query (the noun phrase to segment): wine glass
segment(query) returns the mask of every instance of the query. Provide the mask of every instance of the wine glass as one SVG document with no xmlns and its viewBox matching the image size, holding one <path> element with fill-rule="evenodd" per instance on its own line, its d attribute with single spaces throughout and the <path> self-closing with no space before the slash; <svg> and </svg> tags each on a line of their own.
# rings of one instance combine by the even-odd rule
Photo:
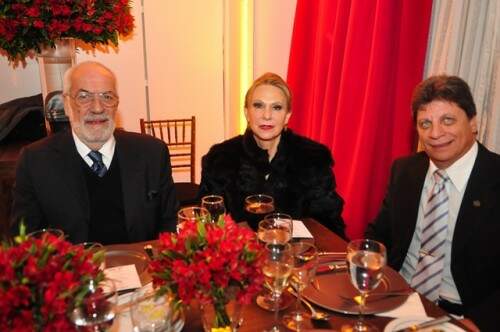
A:
<svg viewBox="0 0 500 332">
<path fill-rule="evenodd" d="M 93 254 L 93 261 L 100 261 L 100 267 L 99 265 L 100 270 L 104 271 L 105 267 L 105 249 L 103 245 L 101 243 L 97 242 L 84 242 L 80 244 L 82 245 L 84 250 Z"/>
<path fill-rule="evenodd" d="M 134 332 L 153 332 L 170 331 L 172 323 L 173 310 L 171 301 L 168 295 L 157 296 L 154 289 L 148 286 L 135 290 L 131 299 L 132 304 L 131 311 L 131 317 L 134 328 Z"/>
<path fill-rule="evenodd" d="M 291 240 L 293 232 L 293 221 L 291 216 L 287 214 L 281 213 L 271 213 L 273 214 L 266 215 L 264 219 L 259 222 L 257 234 L 260 241 L 266 244 L 270 243 L 273 244 L 283 244 L 287 243 Z"/>
<path fill-rule="evenodd" d="M 360 293 L 360 299 L 358 303 L 359 307 L 359 317 L 354 326 L 354 331 L 377 331 L 376 327 L 366 324 L 363 320 L 363 311 L 367 294 L 378 286 L 383 276 L 383 268 L 386 263 L 386 247 L 381 243 L 373 240 L 365 239 L 358 239 L 350 242 L 347 247 L 347 260 L 351 282 Z"/>
<path fill-rule="evenodd" d="M 262 194 L 256 194 L 245 197 L 244 208 L 246 213 L 245 216 L 247 222 L 252 229 L 256 230 L 259 222 L 268 214 L 274 212 L 275 208 L 274 204 L 274 200 L 271 196 Z"/>
<path fill-rule="evenodd" d="M 98 282 L 94 280 L 88 281 L 85 285 L 85 292 L 82 297 L 75 305 L 73 309 L 70 313 L 70 318 L 75 325 L 78 331 L 87 332 L 103 332 L 111 327 L 116 314 L 117 298 L 117 292 L 113 281 L 107 278 Z"/>
<path fill-rule="evenodd" d="M 293 225 L 291 216 L 281 213 L 274 213 L 266 216 L 259 224 L 257 234 L 258 238 L 261 243 L 273 245 L 283 245 L 289 242 L 292 237 L 292 229 Z M 266 292 L 262 295 L 257 295 L 256 302 L 262 309 L 273 311 L 276 307 L 273 296 L 271 292 Z M 290 298 L 284 297 L 289 294 L 284 293 L 277 308 L 280 310 L 289 306 L 291 302 Z"/>
<path fill-rule="evenodd" d="M 302 242 L 292 243 L 292 250 L 294 261 L 290 283 L 297 293 L 296 310 L 283 317 L 283 322 L 290 330 L 301 331 L 301 324 L 306 318 L 310 320 L 310 314 L 301 309 L 302 295 L 302 291 L 311 283 L 315 276 L 318 263 L 318 252 L 315 246 L 310 242 Z"/>
<path fill-rule="evenodd" d="M 27 237 L 30 237 L 38 239 L 43 239 L 47 236 L 50 235 L 59 238 L 59 237 L 63 237 L 64 239 L 64 233 L 62 230 L 53 228 L 44 228 L 32 232 L 28 234 L 27 233 Z"/>
<path fill-rule="evenodd" d="M 276 245 L 268 244 L 266 247 L 266 259 L 263 268 L 263 273 L 265 277 L 265 282 L 271 290 L 274 298 L 274 302 L 275 306 L 273 326 L 267 332 L 279 332 L 280 330 L 278 318 L 278 308 L 279 300 L 283 291 L 288 286 L 288 279 L 292 271 L 293 263 L 293 258 L 290 244 Z"/>
<path fill-rule="evenodd" d="M 218 221 L 220 216 L 225 214 L 226 210 L 224 204 L 224 200 L 222 196 L 216 195 L 208 195 L 203 197 L 202 198 L 201 203 L 201 207 L 206 208 L 209 212 L 210 213 L 212 222 L 216 222 Z"/>
<path fill-rule="evenodd" d="M 196 206 L 189 206 L 191 207 L 186 207 L 179 210 L 177 216 L 178 217 L 177 230 L 182 229 L 182 224 L 186 222 L 204 222 L 202 223 L 210 222 L 211 220 L 209 211 L 205 208 Z"/>
</svg>

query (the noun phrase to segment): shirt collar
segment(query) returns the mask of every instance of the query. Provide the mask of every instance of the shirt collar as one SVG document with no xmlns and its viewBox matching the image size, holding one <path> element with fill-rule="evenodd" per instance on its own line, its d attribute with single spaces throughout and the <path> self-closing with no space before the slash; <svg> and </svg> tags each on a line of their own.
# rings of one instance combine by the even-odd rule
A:
<svg viewBox="0 0 500 332">
<path fill-rule="evenodd" d="M 451 182 L 460 193 L 464 190 L 469 178 L 477 156 L 478 152 L 478 145 L 476 141 L 475 141 L 471 148 L 464 155 L 445 170 L 450 179 Z M 431 159 L 429 169 L 427 175 L 428 178 L 432 178 L 432 175 L 438 168 Z"/>
<path fill-rule="evenodd" d="M 102 154 L 103 162 L 109 170 L 114 153 L 116 144 L 116 141 L 113 134 L 111 136 L 98 151 Z M 82 158 L 88 162 L 88 154 L 91 150 L 86 144 L 81 141 L 74 131 L 72 131 L 72 135 L 75 143 L 76 148 L 79 154 Z"/>
</svg>

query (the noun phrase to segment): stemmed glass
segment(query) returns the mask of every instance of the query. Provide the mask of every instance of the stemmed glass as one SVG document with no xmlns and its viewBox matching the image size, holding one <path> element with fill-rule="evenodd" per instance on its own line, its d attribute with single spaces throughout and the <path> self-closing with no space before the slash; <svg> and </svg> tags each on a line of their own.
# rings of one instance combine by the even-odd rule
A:
<svg viewBox="0 0 500 332">
<path fill-rule="evenodd" d="M 292 237 L 292 229 L 293 225 L 291 216 L 281 213 L 274 213 L 266 216 L 259 224 L 257 234 L 259 241 L 265 244 L 278 245 L 283 245 L 289 242 Z M 263 309 L 272 311 L 275 310 L 276 306 L 274 302 L 274 298 L 270 292 L 267 292 L 262 295 L 257 296 L 256 303 Z M 284 309 L 288 306 L 290 301 L 283 301 L 283 295 L 278 305 L 278 310 Z"/>
<path fill-rule="evenodd" d="M 315 276 L 318 263 L 318 252 L 315 246 L 312 243 L 302 242 L 293 243 L 292 248 L 294 263 L 291 279 L 292 288 L 295 288 L 297 295 L 296 310 L 291 313 L 284 316 L 283 318 L 283 322 L 290 330 L 301 331 L 301 324 L 306 318 L 310 318 L 310 314 L 301 309 L 302 291 L 311 283 Z"/>
<path fill-rule="evenodd" d="M 117 298 L 117 292 L 114 283 L 111 279 L 105 279 L 99 282 L 91 280 L 85 285 L 86 292 L 84 293 L 82 298 L 78 300 L 70 314 L 70 318 L 75 325 L 78 331 L 87 332 L 103 332 L 111 327 L 116 314 Z"/>
<path fill-rule="evenodd" d="M 272 291 L 275 306 L 273 326 L 267 332 L 279 332 L 280 330 L 278 318 L 278 308 L 279 300 L 283 291 L 288 284 L 288 279 L 292 271 L 293 263 L 293 258 L 290 244 L 280 245 L 276 245 L 268 244 L 266 247 L 266 258 L 263 269 L 266 283 Z"/>
<path fill-rule="evenodd" d="M 177 215 L 178 219 L 177 228 L 178 230 L 182 228 L 182 224 L 186 222 L 195 222 L 199 221 L 204 222 L 210 222 L 211 220 L 209 211 L 205 208 L 196 206 L 189 206 L 191 207 L 186 207 L 179 210 Z"/>
<path fill-rule="evenodd" d="M 38 239 L 42 239 L 49 235 L 56 237 L 64 237 L 64 233 L 62 230 L 53 228 L 44 228 L 32 232 L 28 234 L 27 233 L 27 237 L 37 238 Z"/>
<path fill-rule="evenodd" d="M 173 308 L 169 295 L 157 296 L 154 289 L 150 287 L 143 287 L 136 290 L 132 295 L 131 317 L 134 328 L 134 332 L 151 332 L 170 331 L 171 329 L 173 312 Z"/>
<path fill-rule="evenodd" d="M 210 195 L 202 197 L 201 203 L 201 207 L 206 208 L 209 212 L 210 213 L 212 222 L 216 222 L 218 221 L 220 216 L 225 214 L 226 211 L 223 197 L 218 195 Z"/>
<path fill-rule="evenodd" d="M 381 243 L 373 240 L 365 239 L 351 241 L 347 247 L 347 260 L 351 282 L 360 293 L 360 299 L 358 303 L 359 307 L 359 317 L 354 326 L 354 331 L 377 331 L 376 327 L 366 324 L 363 320 L 363 311 L 367 294 L 378 286 L 383 276 L 383 268 L 386 263 L 386 247 Z"/>
<path fill-rule="evenodd" d="M 246 220 L 251 228 L 256 231 L 258 223 L 267 215 L 275 211 L 274 200 L 272 196 L 261 194 L 256 194 L 245 197 L 245 201 L 244 208 L 246 212 Z"/>
</svg>

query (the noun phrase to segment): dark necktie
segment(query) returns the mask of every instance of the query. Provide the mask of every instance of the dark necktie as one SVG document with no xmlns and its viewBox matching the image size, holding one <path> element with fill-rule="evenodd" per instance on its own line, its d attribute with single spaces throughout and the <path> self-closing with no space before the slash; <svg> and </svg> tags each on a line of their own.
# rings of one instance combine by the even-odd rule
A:
<svg viewBox="0 0 500 332">
<path fill-rule="evenodd" d="M 102 159 L 102 154 L 98 151 L 89 151 L 88 156 L 92 159 L 93 163 L 91 167 L 92 171 L 99 177 L 103 177 L 107 171 L 107 169 Z"/>
<path fill-rule="evenodd" d="M 438 300 L 444 265 L 444 246 L 446 241 L 448 226 L 448 215 L 449 211 L 448 202 L 449 198 L 446 189 L 445 184 L 449 179 L 445 171 L 441 170 L 436 170 L 433 175 L 435 182 L 434 186 L 423 208 L 424 215 L 422 232 L 421 237 L 421 247 L 417 267 L 410 286 L 432 301 Z"/>
</svg>

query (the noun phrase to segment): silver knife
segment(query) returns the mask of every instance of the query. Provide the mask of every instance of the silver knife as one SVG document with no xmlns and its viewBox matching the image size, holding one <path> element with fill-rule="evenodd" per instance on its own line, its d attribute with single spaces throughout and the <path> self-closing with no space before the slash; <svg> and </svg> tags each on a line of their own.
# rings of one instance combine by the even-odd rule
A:
<svg viewBox="0 0 500 332">
<path fill-rule="evenodd" d="M 394 331 L 395 332 L 409 332 L 418 331 L 425 328 L 433 326 L 442 324 L 451 320 L 451 316 L 442 316 L 419 324 L 415 324 L 405 328 Z"/>
</svg>

